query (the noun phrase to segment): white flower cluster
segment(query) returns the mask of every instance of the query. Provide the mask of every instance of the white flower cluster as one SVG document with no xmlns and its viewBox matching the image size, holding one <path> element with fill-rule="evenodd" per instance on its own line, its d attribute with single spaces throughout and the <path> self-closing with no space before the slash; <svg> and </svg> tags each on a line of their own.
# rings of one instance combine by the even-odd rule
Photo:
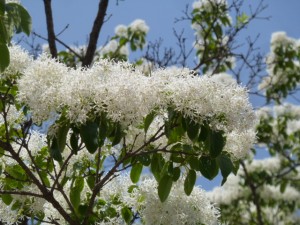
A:
<svg viewBox="0 0 300 225">
<path fill-rule="evenodd" d="M 6 0 L 6 4 L 9 3 L 14 3 L 21 4 L 21 1 L 19 0 Z"/>
<path fill-rule="evenodd" d="M 217 204 L 218 205 L 230 205 L 233 201 L 243 197 L 245 194 L 249 194 L 249 190 L 244 189 L 239 183 L 244 182 L 239 177 L 232 174 L 230 174 L 227 178 L 227 180 L 223 186 L 221 187 L 216 187 L 212 190 L 206 193 L 212 202 Z"/>
<path fill-rule="evenodd" d="M 259 191 L 260 196 L 264 196 L 262 197 L 266 200 L 268 200 L 285 201 L 289 202 L 294 201 L 298 201 L 298 203 L 300 199 L 300 195 L 299 191 L 296 188 L 289 186 L 288 185 L 283 193 L 280 190 L 280 186 L 266 185 L 264 185 Z"/>
<path fill-rule="evenodd" d="M 140 33 L 147 34 L 149 30 L 149 28 L 145 21 L 140 19 L 136 19 L 129 25 L 128 26 L 121 24 L 116 27 L 115 30 L 116 37 L 120 38 L 120 39 L 124 38 L 130 40 L 132 35 L 135 33 Z M 111 53 L 115 53 L 117 52 L 122 55 L 127 56 L 129 55 L 129 49 L 127 44 L 120 46 L 120 43 L 116 40 L 118 39 L 111 39 L 105 46 L 101 47 L 99 51 L 101 55 L 105 55 Z"/>
<path fill-rule="evenodd" d="M 117 26 L 116 26 L 115 30 L 115 34 L 120 37 L 128 37 L 128 30 L 132 31 L 133 32 L 142 32 L 147 34 L 149 31 L 149 27 L 144 20 L 140 19 L 136 19 L 130 24 L 128 26 L 121 24 Z"/>
<path fill-rule="evenodd" d="M 217 224 L 219 213 L 217 209 L 210 202 L 206 195 L 205 191 L 195 186 L 192 193 L 189 197 L 184 193 L 183 186 L 183 180 L 179 180 L 178 182 L 174 183 L 170 194 L 167 200 L 163 203 L 159 200 L 157 192 L 157 181 L 152 177 L 146 177 L 138 184 L 138 188 L 135 188 L 132 193 L 125 192 L 131 184 L 130 178 L 127 176 L 117 178 L 106 186 L 104 188 L 101 193 L 103 194 L 100 196 L 106 199 L 119 193 L 120 193 L 120 200 L 133 209 L 138 211 L 141 216 L 141 220 L 145 224 L 153 225 L 158 224 L 172 224 L 176 225 L 183 224 L 203 224 L 212 225 Z"/>
<path fill-rule="evenodd" d="M 207 11 L 211 11 L 212 10 L 212 6 L 217 5 L 227 5 L 227 1 L 225 0 L 198 0 L 193 3 L 193 9 L 203 9 Z"/>
<path fill-rule="evenodd" d="M 3 73 L 2 73 L 0 78 L 13 77 L 14 77 L 19 74 L 24 72 L 25 69 L 29 66 L 32 61 L 32 59 L 27 52 L 17 45 L 13 45 L 8 47 L 9 48 L 10 56 L 10 63 L 9 65 Z"/>
<path fill-rule="evenodd" d="M 118 51 L 119 51 L 120 54 L 127 56 L 129 55 L 129 50 L 127 45 L 125 45 L 121 47 L 119 47 L 119 42 L 117 40 L 113 39 L 114 40 L 110 40 L 103 48 L 100 48 L 100 54 L 105 55 L 105 54 L 114 53 Z"/>
<path fill-rule="evenodd" d="M 200 18 L 196 19 L 192 22 L 192 29 L 195 30 L 195 34 L 196 40 L 193 46 L 197 51 L 197 56 L 201 59 L 206 53 L 205 57 L 213 58 L 211 54 L 209 54 L 210 50 L 210 45 L 217 46 L 215 47 L 223 50 L 229 51 L 229 42 L 230 40 L 225 31 L 232 22 L 231 16 L 229 15 L 227 7 L 227 0 L 198 0 L 193 3 L 193 10 L 194 18 Z M 217 59 L 222 61 L 222 65 L 226 68 L 235 68 L 235 57 L 229 54 L 221 59 Z M 212 74 L 215 69 L 214 65 L 210 65 L 207 74 Z M 218 32 L 215 31 L 215 29 L 210 29 L 217 27 Z"/>
<path fill-rule="evenodd" d="M 102 60 L 89 69 L 71 69 L 54 60 L 43 55 L 38 59 L 34 61 L 18 82 L 19 90 L 19 100 L 29 105 L 32 111 L 32 117 L 35 122 L 39 123 L 50 118 L 55 118 L 62 109 L 67 107 L 67 116 L 71 122 L 80 124 L 85 123 L 91 112 L 96 113 L 106 112 L 111 121 L 120 122 L 125 128 L 129 125 L 136 126 L 142 123 L 144 117 L 153 110 L 159 108 L 163 116 L 169 106 L 198 122 L 208 121 L 212 128 L 225 131 L 227 136 L 227 144 L 224 148 L 238 158 L 245 155 L 255 139 L 254 127 L 255 123 L 255 116 L 248 100 L 247 91 L 243 88 L 235 84 L 229 85 L 207 76 L 193 76 L 189 70 L 175 69 L 158 70 L 153 72 L 151 76 L 146 76 L 135 70 L 127 63 L 115 63 Z"/>
<path fill-rule="evenodd" d="M 293 60 L 293 67 L 277 68 L 276 70 L 276 74 L 274 74 L 275 70 L 275 66 L 277 66 L 278 58 L 285 57 L 285 53 L 281 51 L 280 53 L 277 52 L 278 48 L 282 48 L 285 51 L 293 51 L 297 52 L 299 48 L 300 44 L 300 40 L 298 40 L 288 37 L 285 32 L 274 32 L 271 37 L 271 50 L 269 54 L 266 59 L 268 76 L 264 77 L 258 87 L 259 91 L 260 90 L 266 89 L 273 85 L 282 84 L 290 82 L 288 78 L 288 74 L 292 75 L 296 73 L 297 74 L 300 69 L 299 60 Z"/>
<path fill-rule="evenodd" d="M 149 29 L 148 25 L 146 24 L 144 20 L 138 19 L 134 20 L 129 26 L 129 28 L 134 32 L 141 32 L 148 33 Z"/>
<path fill-rule="evenodd" d="M 221 207 L 221 213 L 231 213 L 231 210 L 235 210 L 231 206 L 235 207 L 238 203 L 239 211 L 239 215 L 244 222 L 245 223 L 251 221 L 251 217 L 256 214 L 256 207 L 249 199 L 253 199 L 252 193 L 249 184 L 247 185 L 243 168 L 240 168 L 236 176 L 230 174 L 227 179 L 226 183 L 221 187 L 217 187 L 207 193 L 211 201 Z M 291 210 L 284 212 L 283 209 L 280 210 L 281 216 L 277 213 L 270 211 L 270 207 L 280 209 L 281 206 L 295 202 L 298 204 L 300 203 L 300 192 L 294 186 L 287 185 L 284 191 L 280 191 L 280 185 L 263 184 L 255 183 L 256 187 L 256 193 L 258 196 L 264 203 L 260 205 L 261 209 L 262 215 L 267 215 L 269 221 L 275 221 L 274 219 L 285 222 L 290 219 L 292 215 Z M 270 158 L 255 160 L 250 162 L 246 162 L 245 166 L 248 174 L 259 173 L 265 172 L 271 175 L 272 173 L 277 174 L 281 171 L 281 161 L 284 160 L 277 156 Z M 284 178 L 289 178 L 293 177 L 294 180 L 299 175 L 294 173 L 292 174 L 287 174 Z M 268 213 L 274 213 L 274 217 L 268 215 Z M 282 224 L 280 223 L 274 223 L 270 222 L 270 224 Z"/>
<path fill-rule="evenodd" d="M 285 131 L 287 135 L 292 135 L 295 133 L 300 131 L 300 106 L 291 104 L 289 103 L 284 103 L 284 104 L 273 106 L 275 107 L 263 107 L 256 111 L 256 113 L 257 117 L 261 120 L 272 120 L 272 121 L 268 123 L 270 124 L 273 130 L 272 134 L 269 134 L 274 136 L 273 139 L 274 140 L 278 139 L 280 135 L 282 135 L 278 129 L 282 126 L 280 122 L 282 118 L 286 118 L 286 124 Z M 283 140 L 283 142 L 287 141 L 289 140 Z M 281 127 L 281 131 L 282 133 L 282 129 Z"/>
</svg>

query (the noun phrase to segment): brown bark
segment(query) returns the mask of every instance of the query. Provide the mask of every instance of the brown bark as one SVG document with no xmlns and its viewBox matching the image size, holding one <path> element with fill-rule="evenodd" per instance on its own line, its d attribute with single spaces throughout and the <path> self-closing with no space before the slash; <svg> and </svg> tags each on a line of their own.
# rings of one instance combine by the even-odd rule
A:
<svg viewBox="0 0 300 225">
<path fill-rule="evenodd" d="M 56 37 L 54 29 L 53 15 L 52 14 L 51 0 L 44 0 L 44 4 L 46 19 L 48 35 L 48 42 L 51 55 L 53 58 L 57 58 L 57 52 L 56 43 L 55 41 Z"/>
<path fill-rule="evenodd" d="M 82 66 L 89 67 L 91 64 L 93 60 L 96 49 L 99 36 L 104 20 L 106 13 L 108 5 L 109 0 L 101 0 L 99 3 L 97 15 L 94 22 L 92 30 L 89 37 L 89 41 L 86 54 L 82 62 Z"/>
</svg>

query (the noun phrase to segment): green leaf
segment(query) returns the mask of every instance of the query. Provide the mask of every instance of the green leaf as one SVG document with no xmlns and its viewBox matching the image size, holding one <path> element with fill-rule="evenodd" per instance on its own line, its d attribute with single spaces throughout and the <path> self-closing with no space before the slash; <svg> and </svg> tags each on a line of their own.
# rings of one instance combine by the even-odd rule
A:
<svg viewBox="0 0 300 225">
<path fill-rule="evenodd" d="M 185 179 L 184 184 L 184 189 L 185 193 L 189 196 L 191 193 L 194 187 L 196 180 L 196 174 L 195 170 L 189 170 L 189 171 Z"/>
<path fill-rule="evenodd" d="M 7 44 L 8 41 L 9 43 L 9 37 L 6 26 L 5 25 L 5 20 L 0 19 L 0 43 L 3 44 Z"/>
<path fill-rule="evenodd" d="M 91 154 L 95 153 L 98 148 L 98 124 L 97 124 L 94 122 L 89 121 L 85 123 L 87 124 L 81 126 L 80 130 L 80 134 L 81 138 L 85 145 L 87 149 Z"/>
<path fill-rule="evenodd" d="M 153 121 L 156 115 L 156 113 L 157 112 L 153 111 L 152 112 L 148 114 L 144 120 L 144 129 L 145 133 L 146 133 L 149 127 Z"/>
<path fill-rule="evenodd" d="M 83 204 L 79 205 L 78 210 L 79 214 L 82 216 L 86 215 L 88 209 L 88 205 L 81 205 Z"/>
<path fill-rule="evenodd" d="M 108 127 L 108 126 L 105 115 L 102 115 L 100 119 L 99 128 L 99 140 L 100 144 L 99 142 L 100 146 L 99 147 L 103 145 L 107 135 Z"/>
<path fill-rule="evenodd" d="M 144 166 L 140 163 L 135 163 L 132 167 L 130 174 L 131 181 L 134 183 L 137 183 L 139 180 L 143 167 Z"/>
<path fill-rule="evenodd" d="M 8 48 L 6 44 L 0 43 L 0 72 L 3 72 L 8 66 L 10 62 L 10 59 L 9 52 Z M 2 33 L 0 28 L 0 36 L 2 36 Z M 1 23 L 0 26 L 1 28 Z"/>
<path fill-rule="evenodd" d="M 62 157 L 61 152 L 59 148 L 58 141 L 56 137 L 55 136 L 52 140 L 52 143 L 49 148 L 50 156 L 55 160 L 59 162 L 63 161 L 62 160 Z"/>
<path fill-rule="evenodd" d="M 47 176 L 47 172 L 45 171 L 40 171 L 41 177 L 42 180 L 45 186 L 49 188 L 50 186 L 50 182 Z"/>
<path fill-rule="evenodd" d="M 217 158 L 221 172 L 223 178 L 221 186 L 222 185 L 226 182 L 226 181 L 229 174 L 233 171 L 233 167 L 234 167 L 232 163 L 230 158 L 228 156 L 224 155 L 221 155 Z"/>
<path fill-rule="evenodd" d="M 171 176 L 167 175 L 166 175 L 164 176 L 163 176 L 159 182 L 158 187 L 158 194 L 161 202 L 164 202 L 167 198 L 168 197 L 171 190 L 173 181 Z"/>
<path fill-rule="evenodd" d="M 64 148 L 65 150 L 67 136 L 69 129 L 69 125 L 65 124 L 67 125 L 61 125 L 58 130 L 57 133 L 56 138 L 57 136 L 58 147 L 60 150 L 60 152 L 63 152 Z"/>
<path fill-rule="evenodd" d="M 173 169 L 172 174 L 172 178 L 174 182 L 178 180 L 180 177 L 181 172 L 180 167 L 176 167 L 174 168 Z"/>
<path fill-rule="evenodd" d="M 5 13 L 5 0 L 0 0 L 0 16 L 3 16 Z"/>
<path fill-rule="evenodd" d="M 78 149 L 79 151 L 79 146 L 78 144 L 79 138 L 77 133 L 73 132 L 71 135 L 70 140 L 71 147 L 73 152 L 77 155 Z"/>
<path fill-rule="evenodd" d="M 10 205 L 13 200 L 12 196 L 9 194 L 2 194 L 1 196 L 2 200 L 6 205 Z"/>
<path fill-rule="evenodd" d="M 247 14 L 243 13 L 241 15 L 237 17 L 237 25 L 240 26 L 248 22 L 249 16 L 248 18 Z"/>
<path fill-rule="evenodd" d="M 125 206 L 125 208 L 124 206 L 121 210 L 122 219 L 123 218 L 127 224 L 131 224 L 130 223 L 133 217 L 133 213 L 132 212 L 129 208 Z"/>
<path fill-rule="evenodd" d="M 186 128 L 188 137 L 189 137 L 194 143 L 197 138 L 199 134 L 199 128 L 200 128 L 199 124 L 189 118 L 185 118 L 186 124 Z"/>
<path fill-rule="evenodd" d="M 31 18 L 29 14 L 23 6 L 19 4 L 15 3 L 9 3 L 6 5 L 13 8 L 13 10 L 16 10 L 17 14 L 13 16 L 17 16 L 20 18 L 14 18 L 15 23 L 14 25 L 16 26 L 17 32 L 18 33 L 22 31 L 23 32 L 28 36 L 29 36 L 32 28 L 32 23 Z M 16 21 L 19 21 L 19 24 L 16 24 Z"/>
<path fill-rule="evenodd" d="M 93 174 L 94 175 L 89 175 L 87 178 L 87 183 L 91 190 L 93 190 L 93 189 L 95 185 L 95 175 Z"/>
<path fill-rule="evenodd" d="M 118 123 L 116 123 L 114 128 L 113 131 L 110 136 L 112 140 L 112 146 L 114 146 L 120 143 L 123 136 L 122 129 L 121 130 L 121 125 Z"/>
<path fill-rule="evenodd" d="M 223 32 L 221 26 L 218 24 L 217 23 L 214 27 L 214 31 L 218 39 L 221 38 L 222 38 Z"/>
<path fill-rule="evenodd" d="M 199 161 L 198 157 L 194 156 L 190 156 L 188 159 L 188 162 L 191 168 L 192 169 L 198 171 L 200 170 L 199 165 Z"/>
<path fill-rule="evenodd" d="M 205 141 L 207 137 L 209 132 L 209 128 L 207 126 L 203 125 L 202 124 L 200 133 L 199 138 L 199 140 L 198 138 L 199 142 L 203 142 Z"/>
<path fill-rule="evenodd" d="M 140 162 L 145 166 L 149 166 L 151 163 L 151 159 L 149 154 L 146 154 L 138 156 L 138 161 Z"/>
<path fill-rule="evenodd" d="M 151 161 L 151 164 L 150 169 L 156 180 L 159 181 L 161 177 L 161 172 L 164 166 L 165 162 L 161 154 L 155 153 L 157 154 L 153 154 Z"/>
<path fill-rule="evenodd" d="M 206 178 L 210 180 L 217 176 L 219 169 L 216 159 L 206 156 L 201 156 L 199 162 L 199 168 L 202 175 Z"/>
<path fill-rule="evenodd" d="M 80 204 L 80 196 L 84 186 L 84 178 L 79 176 L 80 177 L 76 177 L 74 184 L 71 188 L 70 191 L 70 200 L 72 204 L 75 209 L 76 210 L 77 210 Z"/>
<path fill-rule="evenodd" d="M 285 179 L 284 178 L 280 184 L 280 192 L 283 193 L 284 193 L 288 184 L 288 180 Z"/>
<path fill-rule="evenodd" d="M 169 133 L 168 140 L 168 144 L 170 144 L 175 143 L 180 141 L 185 133 L 185 132 L 182 126 L 178 126 L 174 128 L 170 128 Z"/>
<path fill-rule="evenodd" d="M 210 143 L 209 144 L 210 148 L 209 149 L 211 157 L 215 158 L 220 155 L 220 154 L 222 151 L 225 144 L 225 138 L 223 136 L 223 132 L 217 131 L 213 131 L 210 133 L 210 137 L 209 139 Z"/>
</svg>

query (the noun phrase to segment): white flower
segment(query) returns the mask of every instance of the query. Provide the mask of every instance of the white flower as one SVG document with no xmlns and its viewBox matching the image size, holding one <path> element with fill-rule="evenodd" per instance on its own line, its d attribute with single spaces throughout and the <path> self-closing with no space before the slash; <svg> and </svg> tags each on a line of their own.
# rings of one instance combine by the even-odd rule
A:
<svg viewBox="0 0 300 225">
<path fill-rule="evenodd" d="M 266 171 L 269 173 L 275 173 L 279 171 L 281 167 L 281 158 L 277 156 L 278 157 L 273 157 L 262 159 L 257 160 L 253 160 L 252 162 L 246 164 L 247 168 L 247 170 L 249 173 L 257 171 Z"/>
<path fill-rule="evenodd" d="M 3 74 L 6 77 L 14 76 L 18 74 L 23 73 L 26 68 L 30 66 L 30 64 L 32 61 L 32 59 L 27 52 L 17 45 L 11 45 L 13 46 L 9 46 L 10 58 L 10 63 L 8 67 L 5 70 Z"/>
<path fill-rule="evenodd" d="M 31 67 L 26 70 L 19 82 L 19 93 L 18 98 L 30 106 L 34 121 L 39 123 L 51 117 L 55 118 L 62 108 L 67 107 L 67 116 L 73 123 L 84 124 L 91 110 L 95 115 L 102 112 L 107 113 L 108 118 L 115 122 L 120 122 L 123 127 L 136 126 L 142 123 L 145 116 L 155 109 L 159 109 L 159 114 L 163 115 L 170 106 L 185 116 L 189 117 L 199 123 L 208 122 L 212 129 L 225 131 L 229 148 L 224 147 L 230 153 L 238 158 L 245 155 L 255 139 L 254 128 L 256 121 L 254 113 L 248 100 L 247 91 L 236 84 L 226 85 L 221 80 L 206 76 L 198 77 L 187 69 L 170 68 L 164 70 L 160 69 L 155 71 L 149 76 L 145 76 L 133 68 L 130 64 L 121 62 L 115 63 L 105 60 L 101 60 L 89 69 L 70 69 L 52 59 L 42 57 L 32 63 Z"/>
<path fill-rule="evenodd" d="M 286 32 L 274 32 L 273 34 L 272 32 L 271 39 L 271 50 L 275 50 L 275 48 L 281 45 L 285 46 L 289 45 L 293 45 L 297 42 L 295 40 L 287 36 Z"/>
<path fill-rule="evenodd" d="M 239 176 L 236 176 L 232 174 L 230 174 L 227 178 L 227 180 L 223 186 L 221 187 L 216 187 L 212 189 L 214 190 L 209 191 L 207 194 L 210 200 L 218 205 L 222 205 L 222 204 L 226 205 L 230 205 L 232 201 L 233 201 L 240 198 L 246 194 L 247 194 L 247 190 L 243 188 L 240 184 L 241 181 Z"/>
<path fill-rule="evenodd" d="M 219 83 L 229 86 L 232 85 L 236 85 L 237 83 L 236 79 L 233 78 L 232 75 L 230 75 L 226 73 L 218 73 L 220 74 L 216 74 L 212 75 L 212 80 L 214 80 Z"/>
<path fill-rule="evenodd" d="M 257 110 L 256 111 L 256 115 L 258 119 L 268 119 L 272 114 L 272 109 L 269 107 L 262 107 Z"/>
<path fill-rule="evenodd" d="M 283 193 L 280 190 L 280 186 L 264 185 L 259 189 L 259 193 L 261 197 L 267 200 L 278 200 L 290 202 L 295 201 L 299 201 L 300 199 L 300 193 L 294 188 L 288 185 Z"/>
<path fill-rule="evenodd" d="M 205 191 L 198 187 L 194 187 L 193 191 L 189 197 L 184 193 L 183 186 L 183 180 L 179 180 L 178 182 L 174 183 L 168 199 L 163 203 L 159 200 L 157 192 L 157 182 L 152 178 L 147 178 L 142 181 L 138 189 L 134 189 L 133 196 L 136 202 L 132 206 L 140 210 L 141 218 L 144 223 L 149 225 L 162 224 L 202 224 L 212 225 L 217 223 L 219 212 L 210 202 L 206 195 Z"/>
<path fill-rule="evenodd" d="M 129 26 L 129 28 L 134 32 L 141 32 L 148 33 L 149 29 L 148 25 L 146 24 L 144 20 L 138 19 L 134 20 Z"/>
<path fill-rule="evenodd" d="M 113 53 L 117 51 L 119 45 L 117 41 L 113 39 L 114 40 L 111 40 L 105 45 L 101 51 L 102 55 L 103 54 Z"/>
<path fill-rule="evenodd" d="M 287 126 L 286 131 L 288 135 L 290 135 L 296 132 L 300 131 L 300 120 L 290 120 L 287 122 Z"/>
<path fill-rule="evenodd" d="M 122 25 L 118 25 L 115 29 L 115 34 L 119 36 L 120 37 L 126 37 L 127 35 L 127 26 L 120 24 Z"/>
<path fill-rule="evenodd" d="M 21 1 L 19 0 L 6 0 L 6 4 L 9 3 L 14 3 L 21 4 Z"/>
</svg>

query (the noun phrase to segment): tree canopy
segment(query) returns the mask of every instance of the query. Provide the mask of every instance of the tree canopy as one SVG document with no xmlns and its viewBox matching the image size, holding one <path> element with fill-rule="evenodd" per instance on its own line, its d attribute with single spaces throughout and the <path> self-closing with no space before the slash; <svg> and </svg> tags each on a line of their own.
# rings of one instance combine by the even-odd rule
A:
<svg viewBox="0 0 300 225">
<path fill-rule="evenodd" d="M 260 224 L 299 224 L 299 193 L 300 106 L 288 102 L 298 91 L 300 76 L 299 66 L 300 54 L 299 41 L 281 32 L 276 32 L 272 35 L 269 54 L 264 56 L 257 52 L 254 41 L 248 40 L 246 53 L 238 49 L 244 42 L 237 37 L 266 9 L 263 0 L 247 13 L 242 11 L 243 0 L 195 0 L 191 9 L 187 7 L 178 21 L 188 21 L 195 34 L 194 43 L 187 43 L 183 33 L 174 32 L 179 48 L 162 49 L 161 42 L 147 42 L 149 27 L 143 19 L 137 19 L 127 25 L 118 25 L 114 33 L 103 46 L 99 46 L 98 39 L 107 17 L 108 0 L 99 0 L 97 12 L 86 46 L 73 47 L 61 40 L 55 30 L 51 0 L 43 0 L 48 34 L 46 38 L 31 30 L 31 17 L 19 1 L 0 0 L 0 211 L 0 222 L 7 224 L 27 223 L 69 225 L 114 224 Z M 27 50 L 12 41 L 14 35 L 21 32 L 46 41 L 47 45 L 44 49 L 33 45 Z M 221 185 L 208 192 L 196 185 L 199 176 L 212 180 L 219 174 L 222 178 Z M 254 110 L 249 100 L 249 95 L 264 98 L 265 105 Z M 257 151 L 267 151 L 269 156 L 263 160 L 256 157 Z M 129 56 L 135 51 L 140 56 L 132 61 Z M 246 82 L 242 79 L 242 73 L 249 73 Z M 65 49 L 60 51 L 56 44 L 62 45 Z"/>
</svg>

